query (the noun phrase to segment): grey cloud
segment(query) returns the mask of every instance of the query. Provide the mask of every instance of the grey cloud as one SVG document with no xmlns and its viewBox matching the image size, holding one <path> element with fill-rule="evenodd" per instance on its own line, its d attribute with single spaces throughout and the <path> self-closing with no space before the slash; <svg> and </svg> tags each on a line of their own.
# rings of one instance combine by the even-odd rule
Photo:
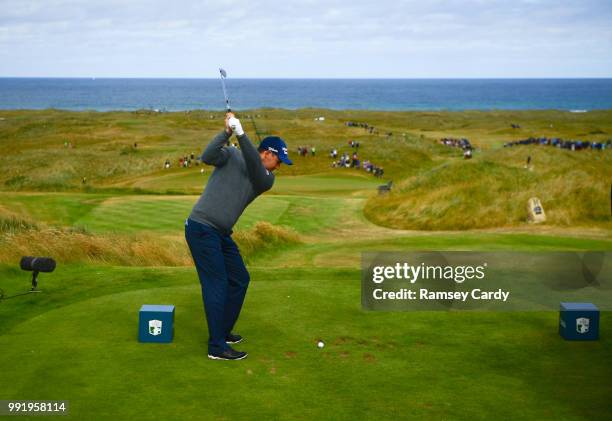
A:
<svg viewBox="0 0 612 421">
<path fill-rule="evenodd" d="M 206 68 L 221 60 L 233 60 L 238 52 L 244 64 L 237 72 L 242 76 L 300 76 L 321 77 L 333 67 L 335 76 L 423 76 L 413 71 L 434 73 L 447 64 L 449 58 L 503 65 L 504 69 L 486 68 L 494 76 L 513 72 L 518 76 L 524 75 L 525 63 L 536 63 L 538 59 L 583 61 L 585 75 L 610 73 L 610 61 L 597 57 L 612 47 L 612 4 L 607 1 L 475 1 L 388 1 L 264 1 L 128 1 L 106 0 L 73 1 L 61 0 L 32 1 L 2 0 L 0 6 L 0 75 L 34 74 L 33 69 L 23 70 L 28 63 L 39 62 L 38 75 L 53 72 L 97 74 L 103 76 L 198 76 L 192 69 Z M 378 74 L 378 67 L 370 62 L 393 64 L 398 74 Z M 161 61 L 168 61 L 168 68 L 151 67 Z M 41 57 L 56 56 L 56 63 L 45 62 Z"/>
</svg>

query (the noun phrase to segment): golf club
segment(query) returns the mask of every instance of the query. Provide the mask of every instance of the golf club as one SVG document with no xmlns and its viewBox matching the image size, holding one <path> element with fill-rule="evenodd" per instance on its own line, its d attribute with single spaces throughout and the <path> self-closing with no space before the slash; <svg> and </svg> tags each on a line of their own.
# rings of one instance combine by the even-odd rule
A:
<svg viewBox="0 0 612 421">
<path fill-rule="evenodd" d="M 225 80 L 227 77 L 227 73 L 223 68 L 219 68 L 223 91 L 226 103 L 227 112 L 231 112 L 231 108 L 229 102 L 229 100 L 225 84 Z M 255 132 L 259 142 L 261 142 L 261 138 L 260 133 L 257 127 L 254 119 L 252 115 L 249 116 L 255 130 Z"/>
<path fill-rule="evenodd" d="M 226 104 L 227 112 L 231 112 L 231 109 L 228 96 L 227 93 L 225 83 L 225 78 L 227 77 L 227 73 L 226 72 L 223 68 L 219 68 L 219 69 L 221 80 L 223 90 Z"/>
</svg>

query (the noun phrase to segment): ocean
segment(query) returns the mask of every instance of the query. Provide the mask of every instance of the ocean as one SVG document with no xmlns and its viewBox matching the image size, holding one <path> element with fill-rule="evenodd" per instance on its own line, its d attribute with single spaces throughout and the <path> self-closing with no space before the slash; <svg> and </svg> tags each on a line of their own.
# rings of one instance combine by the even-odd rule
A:
<svg viewBox="0 0 612 421">
<path fill-rule="evenodd" d="M 267 107 L 288 109 L 313 108 L 368 110 L 481 110 L 544 109 L 579 110 L 612 109 L 612 79 L 230 79 L 225 81 L 232 108 L 238 110 Z M 222 110 L 225 104 L 220 79 L 137 79 L 87 78 L 0 78 L 0 109 L 40 109 L 53 108 L 71 110 L 95 110 L 99 111 L 149 109 L 172 111 L 199 109 Z"/>
</svg>

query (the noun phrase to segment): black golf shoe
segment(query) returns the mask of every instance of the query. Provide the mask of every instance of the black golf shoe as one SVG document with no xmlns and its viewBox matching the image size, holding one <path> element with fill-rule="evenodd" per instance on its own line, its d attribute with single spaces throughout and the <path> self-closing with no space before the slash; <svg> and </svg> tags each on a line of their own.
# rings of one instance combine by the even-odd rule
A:
<svg viewBox="0 0 612 421">
<path fill-rule="evenodd" d="M 225 360 L 240 360 L 246 358 L 248 354 L 245 352 L 237 351 L 229 347 L 228 349 L 218 354 L 208 354 L 208 359 Z"/>
<path fill-rule="evenodd" d="M 236 344 L 242 342 L 243 339 L 241 335 L 230 333 L 226 336 L 225 341 L 226 343 L 231 344 Z"/>
</svg>

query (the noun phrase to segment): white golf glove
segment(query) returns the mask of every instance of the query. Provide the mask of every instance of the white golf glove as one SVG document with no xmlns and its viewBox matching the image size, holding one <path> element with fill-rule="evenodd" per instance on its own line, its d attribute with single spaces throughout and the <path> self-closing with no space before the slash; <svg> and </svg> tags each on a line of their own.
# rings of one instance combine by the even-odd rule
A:
<svg viewBox="0 0 612 421">
<path fill-rule="evenodd" d="M 244 130 L 243 130 L 240 122 L 239 119 L 235 118 L 236 117 L 231 117 L 228 121 L 229 126 L 235 135 L 240 136 L 244 134 Z"/>
</svg>

